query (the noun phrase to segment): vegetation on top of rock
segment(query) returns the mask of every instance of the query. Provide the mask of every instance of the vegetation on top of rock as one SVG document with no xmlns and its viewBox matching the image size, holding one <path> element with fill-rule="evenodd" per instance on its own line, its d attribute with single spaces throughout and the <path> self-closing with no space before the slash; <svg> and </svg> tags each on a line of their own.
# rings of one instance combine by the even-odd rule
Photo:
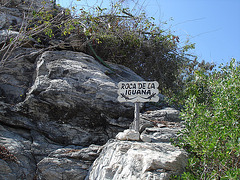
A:
<svg viewBox="0 0 240 180">
<path fill-rule="evenodd" d="M 200 66 L 208 70 L 212 69 L 213 65 L 206 63 L 198 63 L 195 57 L 187 53 L 188 50 L 194 48 L 194 44 L 186 43 L 187 44 L 180 48 L 179 37 L 165 30 L 154 23 L 154 18 L 146 15 L 143 10 L 139 11 L 138 3 L 134 9 L 125 8 L 121 1 L 117 1 L 108 8 L 97 6 L 87 10 L 83 8 L 79 9 L 73 6 L 71 9 L 64 9 L 54 5 L 52 9 L 44 7 L 45 4 L 49 5 L 49 1 L 42 1 L 43 7 L 36 10 L 30 3 L 28 10 L 23 12 L 24 17 L 21 25 L 10 26 L 9 30 L 18 31 L 17 35 L 8 36 L 1 44 L 1 48 L 0 53 L 2 54 L 1 65 L 9 58 L 11 53 L 15 48 L 23 46 L 41 48 L 41 52 L 45 49 L 67 49 L 77 51 L 81 51 L 94 56 L 100 61 L 106 65 L 105 61 L 112 62 L 124 65 L 128 67 L 147 80 L 156 80 L 159 82 L 160 92 L 169 96 L 181 92 L 184 86 L 185 77 L 189 75 L 195 67 Z"/>
</svg>

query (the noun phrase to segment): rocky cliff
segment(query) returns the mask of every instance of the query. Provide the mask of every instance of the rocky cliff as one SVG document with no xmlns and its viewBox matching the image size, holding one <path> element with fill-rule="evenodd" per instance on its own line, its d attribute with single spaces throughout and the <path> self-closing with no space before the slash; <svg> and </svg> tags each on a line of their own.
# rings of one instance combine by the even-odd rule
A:
<svg viewBox="0 0 240 180">
<path fill-rule="evenodd" d="M 109 63 L 110 69 L 85 53 L 54 49 L 50 51 L 45 50 L 41 51 L 35 48 L 20 47 L 14 49 L 7 60 L 1 65 L 0 78 L 0 179 L 4 180 L 35 179 L 49 180 L 66 179 L 92 179 L 168 179 L 171 174 L 178 174 L 182 172 L 186 164 L 187 156 L 185 152 L 171 145 L 170 139 L 177 137 L 177 132 L 183 127 L 178 117 L 179 111 L 169 108 L 147 111 L 141 114 L 141 138 L 133 141 L 124 135 L 125 139 L 116 140 L 114 136 L 132 126 L 134 106 L 130 103 L 118 103 L 117 98 L 117 84 L 121 81 L 140 81 L 144 80 L 128 68 L 121 65 Z M 22 13 L 32 1 L 25 1 L 25 5 L 20 1 L 6 1 L 2 0 L 0 8 L 0 43 L 3 47 L 6 39 L 11 37 L 8 30 L 9 26 L 23 23 Z M 40 0 L 34 7 L 41 8 Z M 47 5 L 51 8 L 50 0 Z M 1 56 L 5 52 L 1 51 Z"/>
</svg>

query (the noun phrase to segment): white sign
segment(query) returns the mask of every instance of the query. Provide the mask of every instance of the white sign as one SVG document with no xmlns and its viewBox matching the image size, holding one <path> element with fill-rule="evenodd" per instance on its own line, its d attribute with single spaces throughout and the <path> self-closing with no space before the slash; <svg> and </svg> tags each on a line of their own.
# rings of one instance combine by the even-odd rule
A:
<svg viewBox="0 0 240 180">
<path fill-rule="evenodd" d="M 119 82 L 118 85 L 118 95 L 119 93 L 118 100 L 120 102 L 158 102 L 159 100 L 158 94 L 159 92 L 158 87 L 159 85 L 157 81 L 134 81 L 130 82 Z"/>
</svg>

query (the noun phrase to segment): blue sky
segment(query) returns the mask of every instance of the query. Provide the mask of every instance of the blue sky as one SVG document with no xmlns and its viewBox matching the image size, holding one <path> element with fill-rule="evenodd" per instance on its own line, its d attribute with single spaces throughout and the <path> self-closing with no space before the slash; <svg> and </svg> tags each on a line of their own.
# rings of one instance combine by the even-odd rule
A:
<svg viewBox="0 0 240 180">
<path fill-rule="evenodd" d="M 240 61 L 240 0 L 134 0 L 139 2 L 137 3 L 142 6 L 148 16 L 156 18 L 156 23 L 163 27 L 163 29 L 170 29 L 172 33 L 179 36 L 182 43 L 189 39 L 191 43 L 196 43 L 195 50 L 191 51 L 191 53 L 197 56 L 199 61 L 204 60 L 208 62 L 213 62 L 218 65 L 220 64 L 229 62 L 232 57 L 239 61 Z M 78 3 L 78 6 L 85 5 L 86 1 L 90 6 L 94 4 L 101 4 L 105 7 L 112 0 L 82 0 L 78 2 L 75 0 L 56 0 L 61 6 L 68 7 L 76 2 Z M 125 0 L 124 5 L 129 6 L 133 5 L 133 0 Z M 168 22 L 164 26 L 162 22 Z"/>
</svg>

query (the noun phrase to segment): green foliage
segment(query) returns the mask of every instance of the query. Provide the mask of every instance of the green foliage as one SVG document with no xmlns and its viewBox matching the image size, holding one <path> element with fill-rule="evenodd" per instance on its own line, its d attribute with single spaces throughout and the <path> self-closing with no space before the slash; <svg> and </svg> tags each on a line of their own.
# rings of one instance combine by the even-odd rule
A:
<svg viewBox="0 0 240 180">
<path fill-rule="evenodd" d="M 37 10 L 32 7 L 30 7 L 24 24 L 19 28 L 17 26 L 13 29 L 19 32 L 18 36 L 10 39 L 0 51 L 0 53 L 6 53 L 1 56 L 1 62 L 4 62 L 9 56 L 14 48 L 21 46 L 30 46 L 29 39 L 34 40 L 38 44 L 33 47 L 43 47 L 50 50 L 54 48 L 61 49 L 61 44 L 64 49 L 82 51 L 95 57 L 99 57 L 103 60 L 127 66 L 141 76 L 146 80 L 155 80 L 159 82 L 160 93 L 167 95 L 172 99 L 175 93 L 179 97 L 181 95 L 186 79 L 189 79 L 194 68 L 199 65 L 196 61 L 191 60 L 194 56 L 187 54 L 188 50 L 195 48 L 195 45 L 188 42 L 182 48 L 180 45 L 180 38 L 176 35 L 172 34 L 169 30 L 162 30 L 161 25 L 156 25 L 153 17 L 148 17 L 137 3 L 132 10 L 124 6 L 120 0 L 112 3 L 110 7 L 93 6 L 86 10 L 82 6 L 79 10 L 75 5 L 69 9 L 61 9 L 56 5 L 56 1 L 53 1 L 55 7 L 51 9 L 43 7 Z M 72 44 L 80 47 L 73 47 Z M 175 97 L 176 102 L 179 101 Z"/>
<path fill-rule="evenodd" d="M 171 97 L 168 101 L 169 101 L 169 103 L 178 108 L 182 109 L 184 105 L 186 102 L 187 97 L 188 98 L 190 94 L 195 94 L 199 100 L 203 99 L 201 100 L 203 101 L 210 96 L 208 96 L 209 93 L 207 88 L 204 87 L 208 86 L 207 81 L 209 80 L 202 78 L 202 74 L 207 78 L 208 76 L 214 68 L 215 66 L 214 64 L 206 63 L 205 63 L 204 59 L 200 64 L 197 60 L 197 58 L 196 58 L 192 61 L 186 61 L 187 63 L 182 66 L 182 74 L 179 75 L 178 79 L 179 79 L 178 83 L 181 84 L 179 91 L 176 91 Z"/>
<path fill-rule="evenodd" d="M 183 82 L 182 81 L 182 70 L 192 62 L 188 59 L 192 57 L 185 53 L 190 49 L 195 48 L 193 44 L 187 43 L 184 47 L 180 47 L 179 42 L 179 37 L 168 31 L 165 31 L 154 23 L 154 17 L 148 17 L 142 10 L 141 12 L 124 7 L 120 2 L 114 3 L 109 9 L 97 6 L 91 8 L 91 11 L 87 11 L 83 8 L 80 9 L 81 13 L 78 17 L 82 24 L 81 26 L 84 30 L 85 35 L 91 40 L 92 45 L 98 56 L 107 61 L 125 65 L 147 80 L 156 80 L 159 82 L 160 92 L 166 94 L 171 95 L 182 89 Z M 135 4 L 135 9 L 142 9 Z M 91 51 L 88 51 L 89 54 L 94 55 Z"/>
<path fill-rule="evenodd" d="M 221 67 L 221 71 L 216 70 L 212 73 L 208 73 L 205 71 L 194 71 L 194 79 L 188 83 L 186 90 L 187 100 L 186 98 L 185 108 L 181 114 L 182 118 L 186 123 L 186 127 L 182 133 L 181 146 L 187 149 L 190 154 L 189 165 L 186 173 L 182 175 L 182 179 L 240 179 L 240 77 L 240 64 L 236 62 L 233 58 L 229 65 Z"/>
</svg>

